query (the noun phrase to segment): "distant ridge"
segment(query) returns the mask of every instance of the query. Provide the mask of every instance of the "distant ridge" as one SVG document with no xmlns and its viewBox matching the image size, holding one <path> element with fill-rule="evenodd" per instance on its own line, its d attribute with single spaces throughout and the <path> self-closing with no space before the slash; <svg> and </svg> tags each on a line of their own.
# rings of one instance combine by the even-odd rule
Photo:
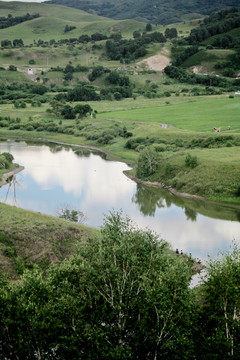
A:
<svg viewBox="0 0 240 360">
<path fill-rule="evenodd" d="M 80 9 L 90 13 L 119 20 L 120 19 L 135 19 L 153 23 L 154 24 L 167 24 L 199 18 L 228 7 L 235 7 L 240 8 L 240 4 L 239 0 L 147 0 L 149 1 L 143 0 L 51 0 L 46 3 L 58 4 Z"/>
</svg>

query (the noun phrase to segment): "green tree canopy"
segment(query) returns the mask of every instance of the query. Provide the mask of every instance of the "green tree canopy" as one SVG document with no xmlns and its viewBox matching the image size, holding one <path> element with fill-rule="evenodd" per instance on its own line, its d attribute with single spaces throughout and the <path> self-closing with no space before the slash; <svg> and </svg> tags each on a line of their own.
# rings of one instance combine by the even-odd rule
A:
<svg viewBox="0 0 240 360">
<path fill-rule="evenodd" d="M 192 354 L 192 339 L 191 335 L 193 307 L 189 285 L 191 272 L 187 258 L 174 256 L 169 252 L 167 243 L 150 231 L 139 230 L 128 218 L 122 218 L 121 213 L 113 213 L 106 217 L 100 234 L 80 243 L 77 254 L 62 263 L 52 266 L 45 277 L 39 269 L 25 272 L 19 283 L 2 286 L 0 291 L 1 357 L 16 359 L 105 359 L 113 360 L 122 359 L 190 359 Z"/>
<path fill-rule="evenodd" d="M 240 309 L 240 249 L 235 243 L 232 252 L 227 252 L 217 259 L 210 259 L 206 267 L 206 277 L 203 288 L 202 301 L 199 324 L 201 324 L 201 332 L 198 332 L 197 341 L 198 353 L 199 359 L 240 359 L 240 323 L 239 319 Z"/>
<path fill-rule="evenodd" d="M 141 152 L 138 159 L 137 168 L 137 176 L 141 178 L 146 178 L 151 175 L 156 171 L 159 164 L 159 155 L 156 150 L 151 147 L 145 147 Z"/>
</svg>

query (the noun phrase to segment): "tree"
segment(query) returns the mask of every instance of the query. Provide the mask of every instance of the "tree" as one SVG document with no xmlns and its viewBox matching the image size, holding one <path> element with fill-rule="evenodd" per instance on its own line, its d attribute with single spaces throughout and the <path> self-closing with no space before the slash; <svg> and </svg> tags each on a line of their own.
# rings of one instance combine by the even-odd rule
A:
<svg viewBox="0 0 240 360">
<path fill-rule="evenodd" d="M 133 38 L 136 39 L 141 37 L 141 35 L 140 31 L 134 31 L 133 34 Z"/>
<path fill-rule="evenodd" d="M 67 64 L 64 70 L 64 73 L 72 73 L 76 70 L 75 69 L 71 64 Z"/>
<path fill-rule="evenodd" d="M 17 67 L 13 65 L 9 65 L 9 71 L 17 71 Z"/>
<path fill-rule="evenodd" d="M 107 36 L 98 32 L 95 33 L 91 35 L 91 40 L 96 41 L 106 40 L 107 38 Z"/>
<path fill-rule="evenodd" d="M 80 244 L 79 253 L 82 263 L 81 268 L 86 270 L 87 291 L 94 304 L 95 311 L 94 324 L 96 334 L 95 343 L 101 348 L 99 358 L 118 359 L 160 359 L 162 354 L 168 354 L 168 359 L 175 353 L 179 353 L 179 359 L 184 351 L 189 354 L 191 338 L 187 345 L 184 337 L 191 322 L 189 311 L 191 307 L 189 284 L 190 274 L 187 263 L 176 257 L 172 258 L 168 255 L 166 242 L 159 239 L 149 231 L 143 231 L 136 228 L 129 218 L 122 218 L 120 213 L 111 213 L 105 220 L 100 237 L 91 239 L 85 244 Z"/>
<path fill-rule="evenodd" d="M 85 223 L 86 219 L 85 215 L 81 211 L 73 209 L 69 209 L 71 208 L 67 205 L 66 205 L 58 211 L 58 217 L 67 220 L 74 222 L 77 222 L 82 224 Z"/>
<path fill-rule="evenodd" d="M 14 47 L 18 47 L 19 46 L 20 47 L 24 45 L 23 40 L 21 39 L 17 39 L 13 40 L 13 45 Z"/>
<path fill-rule="evenodd" d="M 1 43 L 1 47 L 11 47 L 12 45 L 11 41 L 9 40 L 2 40 Z"/>
<path fill-rule="evenodd" d="M 146 31 L 148 32 L 152 31 L 152 26 L 149 22 L 147 25 L 146 23 Z"/>
<path fill-rule="evenodd" d="M 159 154 L 154 149 L 150 147 L 145 147 L 141 152 L 138 159 L 137 168 L 137 176 L 140 178 L 146 178 L 151 175 L 156 171 L 159 164 Z"/>
<path fill-rule="evenodd" d="M 61 115 L 66 119 L 74 119 L 75 117 L 75 113 L 73 109 L 70 105 L 66 104 L 67 105 L 64 105 L 61 111 Z"/>
<path fill-rule="evenodd" d="M 178 36 L 177 29 L 175 28 L 167 28 L 165 31 L 165 37 L 170 39 L 175 38 Z"/>
<path fill-rule="evenodd" d="M 64 33 L 68 32 L 75 29 L 77 28 L 74 26 L 66 25 L 64 29 Z"/>
<path fill-rule="evenodd" d="M 102 66 L 98 66 L 93 68 L 91 73 L 88 75 L 88 79 L 92 82 L 98 78 L 99 77 L 106 72 L 106 69 Z"/>
<path fill-rule="evenodd" d="M 25 271 L 19 282 L 5 284 L 1 280 L 0 293 L 0 326 L 1 336 L 0 357 L 8 359 L 96 359 L 103 360 L 188 359 L 192 358 L 192 343 L 191 332 L 193 321 L 192 314 L 194 310 L 189 285 L 191 274 L 188 262 L 184 257 L 173 256 L 169 251 L 167 243 L 151 232 L 138 229 L 127 217 L 123 218 L 120 213 L 115 212 L 106 217 L 100 233 L 93 237 L 81 241 L 75 254 L 61 263 L 56 263 L 45 274 L 37 268 Z"/>
<path fill-rule="evenodd" d="M 35 94 L 44 95 L 48 90 L 49 89 L 45 86 L 41 84 L 33 84 L 35 85 L 31 85 L 30 91 Z"/>
<path fill-rule="evenodd" d="M 72 89 L 68 90 L 67 99 L 69 101 L 92 101 L 99 100 L 99 96 L 96 92 L 93 86 L 85 84 L 81 85 L 79 85 L 75 87 Z"/>
<path fill-rule="evenodd" d="M 64 80 L 69 81 L 71 81 L 73 77 L 73 73 L 71 72 L 66 72 L 68 73 L 64 73 Z"/>
<path fill-rule="evenodd" d="M 91 113 L 93 109 L 90 107 L 91 106 L 87 104 L 83 105 L 79 104 L 74 107 L 74 113 L 76 114 L 80 114 L 78 115 L 82 118 L 86 116 L 86 115 Z"/>
<path fill-rule="evenodd" d="M 199 322 L 201 329 L 197 337 L 197 345 L 199 354 L 197 359 L 240 359 L 240 324 L 239 320 L 240 308 L 240 248 L 234 243 L 233 248 L 231 252 L 222 253 L 220 258 L 209 260 L 206 266 L 206 278 L 203 286 L 202 297 L 202 305 Z"/>
<path fill-rule="evenodd" d="M 55 100 L 54 100 L 50 102 L 51 109 L 49 111 L 53 113 L 57 116 L 60 116 L 61 114 L 61 110 L 62 112 L 63 106 L 64 106 L 62 102 Z"/>
<path fill-rule="evenodd" d="M 79 37 L 79 42 L 84 43 L 90 42 L 91 40 L 91 39 L 88 35 L 84 35 L 84 34 Z"/>
</svg>

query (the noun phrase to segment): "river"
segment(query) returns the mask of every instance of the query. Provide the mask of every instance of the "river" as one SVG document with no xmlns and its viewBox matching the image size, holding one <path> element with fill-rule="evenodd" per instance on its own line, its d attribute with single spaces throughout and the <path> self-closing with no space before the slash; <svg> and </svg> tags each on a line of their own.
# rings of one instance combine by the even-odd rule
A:
<svg viewBox="0 0 240 360">
<path fill-rule="evenodd" d="M 86 215 L 86 226 L 98 228 L 103 224 L 104 214 L 108 215 L 111 210 L 122 211 L 123 215 L 128 215 L 139 227 L 151 229 L 168 241 L 173 249 L 177 248 L 185 253 L 191 253 L 193 257 L 200 258 L 203 263 L 209 256 L 214 257 L 221 251 L 229 250 L 233 240 L 240 245 L 240 210 L 230 208 L 199 201 L 177 197 L 162 189 L 152 188 L 137 184 L 124 175 L 122 171 L 130 169 L 126 164 L 115 161 L 107 161 L 102 154 L 70 146 L 39 144 L 22 141 L 7 140 L 9 141 L 0 141 L 0 152 L 10 152 L 14 157 L 15 162 L 24 166 L 24 170 L 16 175 L 16 180 L 0 188 L 0 201 L 26 209 L 56 216 L 58 211 L 65 206 L 80 210 Z"/>
</svg>

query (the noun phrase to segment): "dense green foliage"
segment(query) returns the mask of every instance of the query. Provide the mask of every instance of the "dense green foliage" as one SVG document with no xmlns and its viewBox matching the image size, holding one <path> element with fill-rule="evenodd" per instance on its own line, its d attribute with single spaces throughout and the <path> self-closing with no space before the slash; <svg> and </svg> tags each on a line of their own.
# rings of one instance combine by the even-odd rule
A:
<svg viewBox="0 0 240 360">
<path fill-rule="evenodd" d="M 39 14 L 35 14 L 31 15 L 28 13 L 26 15 L 20 16 L 15 17 L 10 14 L 6 17 L 0 17 L 0 29 L 1 29 L 13 26 L 21 23 L 25 21 L 27 21 L 40 17 L 40 15 Z"/>
<path fill-rule="evenodd" d="M 190 73 L 182 69 L 175 66 L 166 66 L 164 70 L 165 74 L 169 76 L 171 78 L 179 80 L 181 82 L 195 84 L 202 84 L 207 86 L 220 87 L 227 87 L 231 89 L 232 88 L 232 84 L 226 79 L 221 77 L 217 77 L 213 75 L 199 75 L 194 73 Z"/>
<path fill-rule="evenodd" d="M 223 254 L 222 258 L 215 260 L 210 260 L 207 266 L 207 271 L 208 277 L 205 282 L 203 297 L 203 305 L 200 311 L 199 320 L 202 325 L 201 330 L 196 337 L 199 355 L 199 359 L 211 359 L 215 358 L 230 359 L 237 359 L 240 355 L 240 326 L 239 321 L 240 299 L 240 252 L 238 247 L 234 245 L 233 251 Z M 208 339 L 207 343 L 205 339 Z"/>
<path fill-rule="evenodd" d="M 207 270 L 209 276 L 203 287 L 199 289 L 197 298 L 189 285 L 192 274 L 193 260 L 182 255 L 175 255 L 169 251 L 168 244 L 150 231 L 139 230 L 128 218 L 122 218 L 120 213 L 111 213 L 106 219 L 99 235 L 87 238 L 78 245 L 78 249 L 74 255 L 62 262 L 49 267 L 45 274 L 35 265 L 32 270 L 26 270 L 18 281 L 12 283 L 2 280 L 0 288 L 0 320 L 1 338 L 0 357 L 12 359 L 74 359 L 137 359 L 141 360 L 152 359 L 194 359 L 201 360 L 221 357 L 225 359 L 238 359 L 239 322 L 237 316 L 239 312 L 239 248 L 235 248 L 233 253 L 225 255 L 221 260 L 212 260 Z"/>
<path fill-rule="evenodd" d="M 204 20 L 203 24 L 198 28 L 192 29 L 188 40 L 190 44 L 196 44 L 200 43 L 208 38 L 217 34 L 222 34 L 227 32 L 235 28 L 240 27 L 240 11 L 236 8 L 231 8 L 229 9 L 223 10 L 213 14 Z M 239 41 L 235 43 L 239 45 Z"/>
<path fill-rule="evenodd" d="M 155 173 L 159 165 L 159 155 L 156 150 L 150 147 L 146 147 L 145 149 L 141 151 L 138 160 L 136 173 L 138 177 L 143 179 L 147 178 L 154 173 Z"/>
<path fill-rule="evenodd" d="M 118 19 L 141 18 L 147 20 L 152 23 L 165 24 L 174 23 L 185 20 L 187 14 L 191 18 L 196 18 L 202 15 L 208 15 L 218 10 L 231 6 L 239 7 L 239 0 L 212 0 L 211 2 L 208 0 L 193 0 L 189 1 L 167 0 L 160 0 L 147 2 L 143 0 L 137 1 L 133 0 L 129 1 L 123 0 L 114 1 L 110 0 L 101 0 L 92 2 L 88 0 L 52 0 L 48 3 L 59 4 L 76 8 L 92 13 L 93 11 L 99 15 Z"/>
<path fill-rule="evenodd" d="M 0 170 L 4 169 L 8 169 L 12 163 L 13 159 L 14 159 L 12 155 L 10 153 L 6 153 L 6 152 L 4 153 L 0 153 Z"/>
</svg>

